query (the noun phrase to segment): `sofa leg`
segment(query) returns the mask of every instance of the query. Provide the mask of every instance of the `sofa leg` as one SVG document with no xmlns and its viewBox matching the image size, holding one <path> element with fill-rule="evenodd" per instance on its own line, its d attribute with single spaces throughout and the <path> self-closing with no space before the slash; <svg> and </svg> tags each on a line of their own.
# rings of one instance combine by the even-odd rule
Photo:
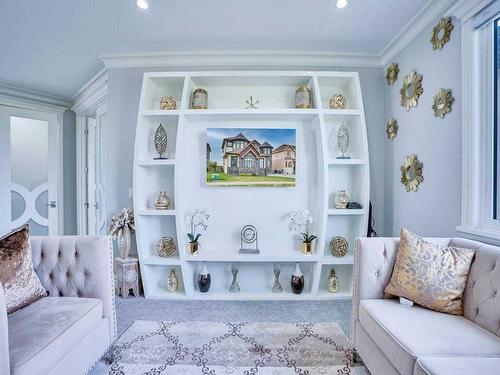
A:
<svg viewBox="0 0 500 375">
<path fill-rule="evenodd" d="M 357 352 L 356 350 L 353 350 L 353 363 L 356 365 L 364 365 L 364 363 L 361 357 Z"/>
</svg>

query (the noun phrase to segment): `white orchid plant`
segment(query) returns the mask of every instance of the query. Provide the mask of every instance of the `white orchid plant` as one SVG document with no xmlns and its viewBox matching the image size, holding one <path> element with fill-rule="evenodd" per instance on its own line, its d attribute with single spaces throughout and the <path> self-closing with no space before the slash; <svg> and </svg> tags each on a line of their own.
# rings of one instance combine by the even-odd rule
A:
<svg viewBox="0 0 500 375">
<path fill-rule="evenodd" d="M 124 208 L 121 212 L 113 216 L 112 217 L 112 221 L 108 228 L 108 233 L 111 234 L 114 239 L 121 237 L 124 231 L 128 230 L 131 232 L 135 231 L 135 223 L 134 214 L 132 208 Z"/>
<path fill-rule="evenodd" d="M 199 208 L 195 208 L 195 210 L 191 213 L 186 216 L 186 223 L 190 228 L 190 232 L 186 234 L 191 243 L 197 243 L 200 236 L 201 236 L 200 229 L 204 231 L 208 228 L 207 222 L 210 216 L 206 209 Z"/>
<path fill-rule="evenodd" d="M 310 235 L 310 228 L 313 220 L 312 217 L 307 209 L 302 209 L 292 214 L 290 218 L 290 229 L 300 234 L 301 238 L 304 243 L 311 243 L 318 237 L 315 235 Z"/>
</svg>

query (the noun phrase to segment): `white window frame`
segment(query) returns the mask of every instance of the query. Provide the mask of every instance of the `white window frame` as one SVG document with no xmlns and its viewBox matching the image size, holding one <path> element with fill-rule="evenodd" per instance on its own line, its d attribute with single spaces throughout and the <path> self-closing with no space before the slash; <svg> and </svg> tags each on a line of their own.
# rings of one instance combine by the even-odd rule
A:
<svg viewBox="0 0 500 375">
<path fill-rule="evenodd" d="M 485 7 L 489 2 L 483 1 L 480 5 L 484 6 L 478 9 L 478 4 L 474 10 L 460 2 L 454 10 L 458 12 L 461 23 L 462 53 L 462 211 L 461 224 L 457 227 L 457 231 L 476 239 L 494 243 L 500 243 L 500 220 L 493 220 L 492 214 L 493 200 L 493 186 L 492 182 L 493 170 L 493 101 L 494 95 L 493 78 L 493 21 L 500 16 L 500 1 L 494 2 Z"/>
</svg>

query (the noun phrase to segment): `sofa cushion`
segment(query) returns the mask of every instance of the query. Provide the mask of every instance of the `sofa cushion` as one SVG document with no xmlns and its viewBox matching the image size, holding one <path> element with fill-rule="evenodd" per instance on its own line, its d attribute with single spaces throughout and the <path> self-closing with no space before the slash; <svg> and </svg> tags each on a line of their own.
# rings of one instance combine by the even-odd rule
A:
<svg viewBox="0 0 500 375">
<path fill-rule="evenodd" d="M 500 357 L 465 357 L 425 357 L 417 359 L 415 366 L 414 375 L 453 375 L 457 374 L 478 375 L 494 375 L 500 373 Z"/>
<path fill-rule="evenodd" d="M 416 357 L 439 355 L 479 355 L 483 356 L 496 355 L 500 356 L 500 339 L 494 335 L 463 317 L 450 315 L 433 311 L 419 306 L 415 306 L 410 308 L 400 305 L 397 300 L 374 300 L 361 300 L 359 320 L 361 325 L 395 367 L 402 374 L 412 374 Z"/>
<path fill-rule="evenodd" d="M 98 326 L 102 319 L 102 304 L 99 299 L 64 297 L 49 297 L 37 301 L 22 309 L 8 316 L 10 361 L 12 374 L 43 374 L 52 367 L 70 350 L 87 335 Z"/>
<path fill-rule="evenodd" d="M 406 298 L 422 306 L 438 311 L 456 315 L 463 315 L 463 308 L 462 297 L 466 284 L 468 274 L 474 254 L 474 250 L 440 245 L 431 243 L 403 228 L 401 232 L 399 246 L 393 271 L 389 284 L 385 287 L 385 293 L 392 295 Z"/>
<path fill-rule="evenodd" d="M 11 313 L 41 298 L 46 296 L 46 292 L 33 268 L 32 254 L 29 239 L 29 229 L 28 224 L 16 229 L 4 236 L 0 237 L 0 281 L 4 289 L 7 313 Z"/>
</svg>

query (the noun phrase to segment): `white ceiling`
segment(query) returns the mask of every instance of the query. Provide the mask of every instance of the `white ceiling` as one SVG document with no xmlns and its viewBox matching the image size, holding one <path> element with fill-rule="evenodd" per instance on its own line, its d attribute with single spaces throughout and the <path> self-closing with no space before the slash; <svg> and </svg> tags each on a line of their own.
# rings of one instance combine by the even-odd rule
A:
<svg viewBox="0 0 500 375">
<path fill-rule="evenodd" d="M 335 7 L 335 0 L 149 0 L 150 8 L 145 11 L 138 9 L 134 0 L 0 0 L 0 83 L 44 92 L 68 98 L 72 97 L 80 87 L 102 68 L 99 54 L 179 51 L 254 50 L 319 51 L 368 54 L 380 52 L 392 39 L 429 0 L 350 0 L 347 8 L 340 10 Z"/>
</svg>

